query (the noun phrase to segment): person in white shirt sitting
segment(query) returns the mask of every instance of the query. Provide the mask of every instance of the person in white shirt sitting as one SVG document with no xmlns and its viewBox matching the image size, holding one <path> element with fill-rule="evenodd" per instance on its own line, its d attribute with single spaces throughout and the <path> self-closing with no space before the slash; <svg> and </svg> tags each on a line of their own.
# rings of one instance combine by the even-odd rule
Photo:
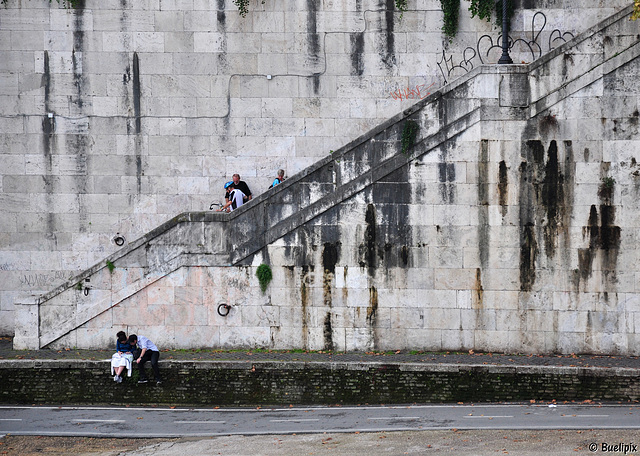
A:
<svg viewBox="0 0 640 456">
<path fill-rule="evenodd" d="M 137 345 L 137 349 L 136 353 L 137 357 L 135 361 L 140 373 L 140 375 L 138 383 L 147 383 L 147 379 L 145 369 L 144 367 L 147 361 L 151 361 L 151 366 L 153 370 L 155 379 L 158 385 L 162 383 L 159 371 L 158 363 L 159 357 L 159 351 L 155 344 L 145 337 L 133 334 L 129 336 L 128 342 L 132 346 Z"/>
<path fill-rule="evenodd" d="M 234 183 L 228 183 L 226 186 L 229 191 L 229 200 L 217 211 L 223 211 L 230 212 L 236 209 L 244 204 L 245 195 L 240 189 L 236 188 Z"/>
</svg>

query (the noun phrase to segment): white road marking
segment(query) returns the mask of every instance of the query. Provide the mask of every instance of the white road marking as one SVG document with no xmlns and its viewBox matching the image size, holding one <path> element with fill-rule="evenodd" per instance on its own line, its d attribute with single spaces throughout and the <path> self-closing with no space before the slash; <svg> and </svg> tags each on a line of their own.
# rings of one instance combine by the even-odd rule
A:
<svg viewBox="0 0 640 456">
<path fill-rule="evenodd" d="M 281 419 L 279 420 L 273 419 L 269 421 L 272 422 L 305 422 L 310 421 L 308 422 L 315 421 L 319 421 L 319 419 Z"/>
<path fill-rule="evenodd" d="M 502 418 L 513 418 L 513 416 L 482 416 L 478 415 L 476 416 L 464 416 L 464 418 Z"/>
<path fill-rule="evenodd" d="M 21 419 L 0 419 L 0 421 L 24 421 Z"/>
<path fill-rule="evenodd" d="M 422 418 L 420 417 L 373 417 L 369 418 L 366 419 L 370 420 L 414 420 Z"/>
<path fill-rule="evenodd" d="M 605 417 L 609 417 L 609 415 L 574 415 L 576 416 L 570 415 L 565 415 L 565 417 L 572 417 L 570 418 L 579 417 L 585 417 L 594 418 Z"/>
<path fill-rule="evenodd" d="M 110 423 L 124 423 L 127 421 L 125 420 L 115 420 L 95 419 L 74 419 L 76 420 L 71 420 L 73 421 L 82 423 L 83 422 L 97 423 L 101 422 Z"/>
<path fill-rule="evenodd" d="M 227 422 L 223 421 L 210 421 L 203 420 L 199 421 L 174 421 L 174 423 L 179 424 L 224 424 Z"/>
</svg>

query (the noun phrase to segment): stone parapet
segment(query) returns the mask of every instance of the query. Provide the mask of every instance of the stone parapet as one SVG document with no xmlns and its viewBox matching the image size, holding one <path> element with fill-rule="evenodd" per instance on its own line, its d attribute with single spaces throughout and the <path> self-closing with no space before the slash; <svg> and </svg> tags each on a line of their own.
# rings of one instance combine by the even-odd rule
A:
<svg viewBox="0 0 640 456">
<path fill-rule="evenodd" d="M 338 362 L 198 361 L 162 361 L 160 365 L 163 378 L 162 385 L 136 383 L 137 372 L 131 377 L 125 377 L 122 384 L 115 384 L 109 373 L 109 361 L 65 360 L 0 360 L 0 402 L 7 404 L 61 405 L 65 404 L 186 405 L 211 407 L 220 406 L 319 405 L 336 405 L 390 403 L 403 404 L 454 402 L 545 401 L 636 401 L 640 396 L 639 369 L 541 366 L 526 366 L 448 365 L 372 362 L 358 363 Z"/>
</svg>

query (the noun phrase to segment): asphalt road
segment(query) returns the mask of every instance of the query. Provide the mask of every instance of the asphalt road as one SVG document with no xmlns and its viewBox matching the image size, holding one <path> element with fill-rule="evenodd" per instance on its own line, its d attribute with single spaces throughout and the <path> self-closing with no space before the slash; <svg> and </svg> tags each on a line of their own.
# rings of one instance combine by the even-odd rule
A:
<svg viewBox="0 0 640 456">
<path fill-rule="evenodd" d="M 223 409 L 83 407 L 0 407 L 0 434 L 54 436 L 170 438 L 175 437 L 205 437 L 239 435 L 284 435 L 289 434 L 418 431 L 433 430 L 503 430 L 640 429 L 640 405 L 628 404 L 591 405 L 587 404 L 487 404 L 483 405 L 448 405 L 339 407 Z"/>
</svg>

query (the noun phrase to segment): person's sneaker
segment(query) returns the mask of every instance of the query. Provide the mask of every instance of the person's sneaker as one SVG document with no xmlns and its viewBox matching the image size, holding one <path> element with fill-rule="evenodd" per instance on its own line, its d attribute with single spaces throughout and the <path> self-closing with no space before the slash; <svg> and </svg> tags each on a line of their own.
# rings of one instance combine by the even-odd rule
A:
<svg viewBox="0 0 640 456">
<path fill-rule="evenodd" d="M 122 383 L 123 379 L 122 377 L 118 377 L 117 383 Z"/>
<path fill-rule="evenodd" d="M 148 382 L 149 381 L 145 378 L 146 379 L 141 379 L 137 382 L 140 384 L 143 384 Z"/>
<path fill-rule="evenodd" d="M 114 380 L 116 382 L 117 382 L 119 377 L 117 376 L 119 375 L 114 375 L 113 381 Z"/>
<path fill-rule="evenodd" d="M 163 384 L 162 383 L 162 381 L 160 380 L 156 380 L 156 384 L 159 385 Z"/>
</svg>

